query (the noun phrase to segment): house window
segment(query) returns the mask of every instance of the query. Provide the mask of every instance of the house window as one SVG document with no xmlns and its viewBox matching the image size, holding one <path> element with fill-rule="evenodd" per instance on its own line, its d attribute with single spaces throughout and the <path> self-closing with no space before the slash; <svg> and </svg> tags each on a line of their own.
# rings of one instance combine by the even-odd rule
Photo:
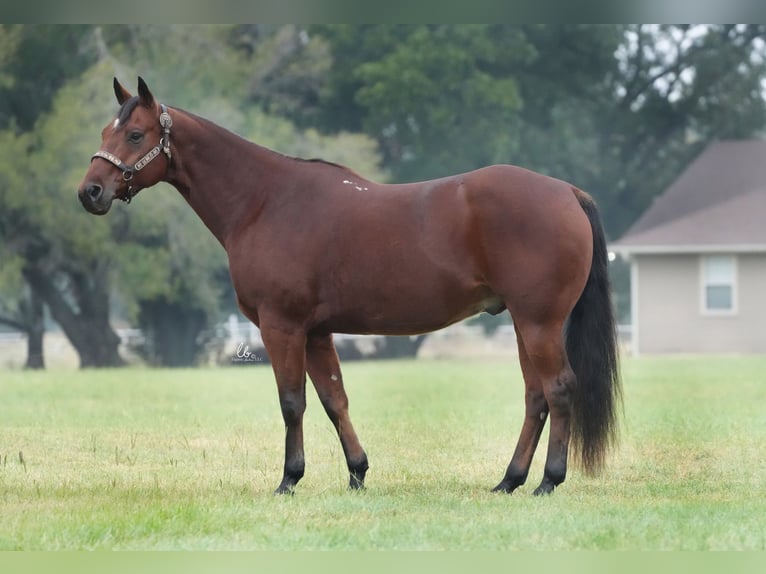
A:
<svg viewBox="0 0 766 574">
<path fill-rule="evenodd" d="M 702 288 L 702 311 L 707 314 L 732 314 L 736 312 L 736 286 L 737 264 L 735 255 L 708 255 L 701 258 Z"/>
</svg>

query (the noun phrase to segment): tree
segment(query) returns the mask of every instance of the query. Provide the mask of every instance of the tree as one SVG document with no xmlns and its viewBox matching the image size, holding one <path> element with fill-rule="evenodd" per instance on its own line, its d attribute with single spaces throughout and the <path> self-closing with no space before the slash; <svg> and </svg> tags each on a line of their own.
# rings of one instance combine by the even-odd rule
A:
<svg viewBox="0 0 766 574">
<path fill-rule="evenodd" d="M 623 44 L 617 56 L 617 73 L 612 83 L 613 104 L 600 115 L 599 150 L 613 168 L 605 173 L 604 180 L 612 182 L 612 197 L 605 201 L 608 227 L 614 236 L 618 236 L 709 142 L 716 139 L 745 138 L 758 134 L 766 122 L 762 85 L 766 72 L 764 65 L 764 27 L 755 25 L 677 26 L 627 26 Z"/>
<path fill-rule="evenodd" d="M 0 216 L 0 236 L 18 248 L 25 233 L 17 234 L 26 220 L 17 210 L 18 204 L 7 200 L 14 185 L 23 186 L 15 164 L 27 154 L 26 142 L 18 137 L 18 132 L 31 129 L 37 117 L 50 108 L 55 93 L 67 79 L 73 77 L 92 61 L 92 55 L 86 50 L 82 50 L 82 39 L 87 36 L 88 26 L 38 26 L 0 25 L 0 130 L 6 130 L 0 137 L 3 141 L 0 145 L 9 164 L 0 167 L 0 203 L 5 207 Z M 26 364 L 27 368 L 42 368 L 44 364 L 43 349 L 44 307 L 42 298 L 31 285 L 25 283 L 20 259 L 13 249 L 6 249 L 0 274 L 0 283 L 5 285 L 0 303 L 0 322 L 26 333 L 28 346 Z"/>
<path fill-rule="evenodd" d="M 92 27 L 88 25 L 0 25 L 0 95 L 0 130 L 13 124 L 18 130 L 27 131 L 33 127 L 39 115 L 49 110 L 56 93 L 66 82 L 80 73 L 95 61 L 95 53 L 87 48 Z"/>
<path fill-rule="evenodd" d="M 225 253 L 175 190 L 164 184 L 141 192 L 127 210 L 115 205 L 115 213 L 121 210 L 111 229 L 114 242 L 120 247 L 115 256 L 115 292 L 122 306 L 124 317 L 141 328 L 144 340 L 136 350 L 150 364 L 170 367 L 192 365 L 198 361 L 205 342 L 205 334 L 219 318 L 223 288 L 227 279 Z"/>
<path fill-rule="evenodd" d="M 4 262 L 0 270 L 0 324 L 25 334 L 27 338 L 27 356 L 25 362 L 25 368 L 32 369 L 44 369 L 43 337 L 45 328 L 44 323 L 44 307 L 42 299 L 24 283 L 22 273 L 23 261 L 20 257 L 8 254 L 6 249 L 0 246 L 0 261 Z"/>
<path fill-rule="evenodd" d="M 269 115 L 280 115 L 297 121 L 301 118 L 307 119 L 315 115 L 319 109 L 320 92 L 326 76 L 331 70 L 332 60 L 328 44 L 319 35 L 309 35 L 305 29 L 296 25 L 273 26 L 255 25 L 237 25 L 229 31 L 229 42 L 243 57 L 247 63 L 247 100 L 256 104 Z M 301 124 L 307 127 L 311 125 L 308 121 Z"/>
<path fill-rule="evenodd" d="M 108 284 L 112 258 L 105 249 L 109 231 L 104 223 L 94 225 L 87 235 L 80 233 L 82 212 L 73 197 L 82 172 L 81 159 L 97 148 L 98 133 L 83 134 L 86 126 L 92 125 L 102 107 L 88 98 L 91 86 L 87 81 L 69 84 L 59 92 L 51 105 L 51 111 L 36 122 L 34 130 L 16 139 L 19 153 L 3 171 L 10 180 L 2 193 L 3 214 L 0 230 L 16 256 L 22 258 L 21 274 L 33 293 L 45 303 L 78 352 L 82 366 L 109 366 L 123 363 L 118 352 L 119 339 L 109 323 L 111 293 Z"/>
<path fill-rule="evenodd" d="M 327 39 L 335 61 L 326 87 L 321 94 L 323 109 L 318 121 L 328 129 L 361 129 L 378 141 L 383 153 L 384 164 L 396 181 L 420 179 L 458 172 L 502 160 L 497 152 L 509 139 L 521 102 L 517 83 L 512 74 L 513 65 L 530 57 L 529 47 L 518 30 L 484 25 L 460 26 L 438 25 L 396 26 L 377 25 L 364 27 L 340 26 L 317 26 L 311 30 Z"/>
</svg>

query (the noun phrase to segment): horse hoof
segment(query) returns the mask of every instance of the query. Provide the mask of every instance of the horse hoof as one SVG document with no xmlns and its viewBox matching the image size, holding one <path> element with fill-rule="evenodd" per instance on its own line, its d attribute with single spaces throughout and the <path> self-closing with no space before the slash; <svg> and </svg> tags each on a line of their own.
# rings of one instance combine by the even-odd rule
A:
<svg viewBox="0 0 766 574">
<path fill-rule="evenodd" d="M 501 492 L 505 493 L 510 494 L 516 489 L 508 483 L 503 481 L 496 486 L 490 492 Z"/>
<path fill-rule="evenodd" d="M 286 484 L 282 483 L 274 492 L 274 495 L 287 495 L 294 496 L 295 484 Z"/>
<path fill-rule="evenodd" d="M 555 486 L 551 482 L 544 479 L 542 483 L 534 490 L 533 495 L 536 496 L 549 495 L 553 493 Z"/>
</svg>

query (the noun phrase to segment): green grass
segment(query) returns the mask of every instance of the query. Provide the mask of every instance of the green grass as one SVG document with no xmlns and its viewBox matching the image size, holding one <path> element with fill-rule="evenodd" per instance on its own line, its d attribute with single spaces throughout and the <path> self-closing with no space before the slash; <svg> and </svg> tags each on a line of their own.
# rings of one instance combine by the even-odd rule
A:
<svg viewBox="0 0 766 574">
<path fill-rule="evenodd" d="M 281 476 L 283 427 L 269 367 L 186 370 L 137 369 L 55 373 L 1 372 L 0 386 L 0 549 L 766 549 L 766 512 L 766 357 L 624 359 L 625 411 L 621 444 L 601 478 L 587 478 L 575 468 L 553 496 L 538 498 L 530 494 L 542 477 L 545 433 L 527 484 L 510 496 L 489 493 L 501 477 L 514 447 L 523 414 L 523 388 L 517 364 L 501 361 L 430 361 L 346 364 L 344 371 L 354 423 L 371 460 L 366 492 L 347 492 L 347 473 L 338 441 L 311 388 L 305 425 L 307 470 L 293 498 L 271 495 Z"/>
</svg>

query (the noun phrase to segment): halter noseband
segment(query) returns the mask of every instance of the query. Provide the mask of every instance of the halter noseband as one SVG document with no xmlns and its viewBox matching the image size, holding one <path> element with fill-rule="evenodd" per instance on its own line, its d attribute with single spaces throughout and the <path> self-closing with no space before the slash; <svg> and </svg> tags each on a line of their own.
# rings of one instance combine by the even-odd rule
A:
<svg viewBox="0 0 766 574">
<path fill-rule="evenodd" d="M 96 158 L 101 158 L 111 163 L 122 171 L 123 181 L 130 182 L 136 173 L 145 167 L 162 152 L 166 155 L 169 162 L 171 158 L 170 141 L 170 128 L 173 122 L 167 108 L 164 104 L 160 104 L 161 112 L 159 119 L 160 124 L 163 130 L 163 134 L 158 145 L 155 146 L 141 158 L 132 166 L 125 163 L 119 158 L 112 153 L 102 150 L 97 151 L 91 158 L 91 161 Z M 141 188 L 129 185 L 126 194 L 117 198 L 129 204 L 134 196 L 139 192 Z"/>
</svg>

